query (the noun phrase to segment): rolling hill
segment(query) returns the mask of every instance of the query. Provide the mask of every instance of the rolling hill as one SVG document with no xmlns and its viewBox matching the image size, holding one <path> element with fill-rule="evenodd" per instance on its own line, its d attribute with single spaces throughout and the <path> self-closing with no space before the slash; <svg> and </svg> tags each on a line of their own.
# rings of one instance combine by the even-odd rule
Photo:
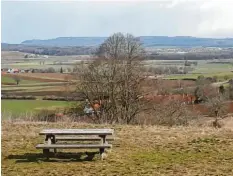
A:
<svg viewBox="0 0 233 176">
<path fill-rule="evenodd" d="M 200 46 L 207 47 L 233 47 L 233 38 L 224 38 L 220 39 L 212 38 L 199 38 L 187 36 L 178 36 L 174 37 L 162 36 L 142 36 L 140 37 L 139 37 L 142 44 L 146 47 L 170 46 L 177 47 L 196 47 Z M 55 46 L 59 47 L 72 46 L 95 46 L 99 45 L 105 41 L 106 37 L 59 37 L 59 38 L 44 40 L 27 40 L 22 42 L 21 44 L 26 45 L 47 46 Z"/>
</svg>

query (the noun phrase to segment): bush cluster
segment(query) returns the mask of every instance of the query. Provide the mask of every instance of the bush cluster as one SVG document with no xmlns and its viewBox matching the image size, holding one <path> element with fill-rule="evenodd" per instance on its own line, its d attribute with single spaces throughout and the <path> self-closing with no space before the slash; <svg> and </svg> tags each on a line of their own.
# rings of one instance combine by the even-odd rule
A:
<svg viewBox="0 0 233 176">
<path fill-rule="evenodd" d="M 36 100 L 36 97 L 34 96 L 24 96 L 10 95 L 1 95 L 1 99 L 9 99 L 24 100 Z"/>
</svg>

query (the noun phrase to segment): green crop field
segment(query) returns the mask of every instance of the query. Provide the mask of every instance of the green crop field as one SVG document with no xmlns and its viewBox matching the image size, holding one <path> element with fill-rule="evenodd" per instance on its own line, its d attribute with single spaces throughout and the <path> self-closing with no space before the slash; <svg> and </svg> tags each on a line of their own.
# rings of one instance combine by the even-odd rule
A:
<svg viewBox="0 0 233 176">
<path fill-rule="evenodd" d="M 4 83 L 16 83 L 16 81 L 12 78 L 4 76 L 1 76 L 1 82 Z"/>
<path fill-rule="evenodd" d="M 14 78 L 6 76 L 7 75 L 1 75 L 1 83 L 16 83 L 16 80 L 15 82 Z M 36 80 L 27 80 L 20 78 L 20 80 L 19 85 L 24 84 L 30 84 L 37 83 L 40 81 Z"/>
<path fill-rule="evenodd" d="M 209 74 L 212 73 L 225 72 L 233 70 L 233 68 L 232 64 L 228 64 L 216 63 L 201 63 L 196 67 L 195 67 L 194 71 L 191 73 L 200 73 L 204 74 L 205 73 Z"/>
<path fill-rule="evenodd" d="M 165 78 L 170 79 L 183 79 L 187 78 L 185 79 L 189 78 L 196 79 L 198 76 L 203 75 L 205 77 L 214 77 L 216 76 L 219 82 L 220 81 L 224 81 L 226 79 L 232 79 L 233 77 L 233 72 L 221 72 L 217 73 L 202 73 L 204 74 L 199 73 L 187 74 L 174 75 L 170 75 Z"/>
<path fill-rule="evenodd" d="M 37 109 L 35 108 L 42 108 L 59 107 L 64 107 L 69 105 L 69 103 L 64 101 L 54 101 L 36 100 L 1 100 L 1 105 L 2 103 L 1 109 L 2 113 L 10 113 L 14 115 L 28 113 L 33 112 Z"/>
</svg>

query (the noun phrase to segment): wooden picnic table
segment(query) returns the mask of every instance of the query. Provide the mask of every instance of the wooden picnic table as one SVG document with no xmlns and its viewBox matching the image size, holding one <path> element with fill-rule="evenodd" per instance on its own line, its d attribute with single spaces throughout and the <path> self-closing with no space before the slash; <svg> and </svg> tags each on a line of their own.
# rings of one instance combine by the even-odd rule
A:
<svg viewBox="0 0 233 176">
<path fill-rule="evenodd" d="M 43 153 L 47 155 L 50 151 L 48 150 L 53 149 L 55 154 L 57 149 L 65 149 L 90 148 L 88 149 L 98 148 L 102 159 L 105 148 L 110 148 L 113 146 L 110 144 L 108 144 L 107 140 L 114 140 L 111 138 L 105 138 L 109 135 L 113 135 L 114 131 L 115 130 L 109 129 L 44 129 L 38 134 L 42 135 L 45 135 L 45 143 L 43 144 L 39 144 L 35 147 L 38 149 L 43 149 Z M 55 143 L 58 141 L 100 141 L 100 143 L 96 144 L 59 144 Z"/>
</svg>

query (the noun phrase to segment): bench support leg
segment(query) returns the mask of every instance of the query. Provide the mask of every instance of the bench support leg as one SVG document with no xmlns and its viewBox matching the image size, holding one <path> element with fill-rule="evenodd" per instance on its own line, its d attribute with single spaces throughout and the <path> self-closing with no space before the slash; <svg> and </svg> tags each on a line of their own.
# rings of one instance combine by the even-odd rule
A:
<svg viewBox="0 0 233 176">
<path fill-rule="evenodd" d="M 106 135 L 102 135 L 98 136 L 101 137 L 101 144 L 107 144 L 106 137 Z M 105 149 L 106 148 L 101 148 L 99 149 L 100 153 L 101 160 L 103 160 Z"/>
<path fill-rule="evenodd" d="M 103 160 L 104 152 L 104 148 L 101 148 L 99 149 L 100 155 L 101 160 Z"/>
<path fill-rule="evenodd" d="M 54 144 L 56 143 L 55 135 L 51 136 L 51 143 Z M 55 147 L 54 152 L 55 153 L 57 153 L 57 149 Z"/>
<path fill-rule="evenodd" d="M 48 154 L 49 156 L 49 149 L 43 149 L 43 154 L 47 156 Z"/>
<path fill-rule="evenodd" d="M 47 160 L 49 160 L 49 153 L 50 155 L 49 149 L 43 149 L 43 155 L 45 155 Z"/>
<path fill-rule="evenodd" d="M 55 144 L 56 142 L 55 135 L 46 135 L 45 143 L 49 144 L 47 145 Z M 48 149 L 43 149 L 43 153 L 46 155 L 49 155 L 50 150 Z M 57 151 L 57 149 L 54 149 L 54 153 L 58 152 Z"/>
</svg>

